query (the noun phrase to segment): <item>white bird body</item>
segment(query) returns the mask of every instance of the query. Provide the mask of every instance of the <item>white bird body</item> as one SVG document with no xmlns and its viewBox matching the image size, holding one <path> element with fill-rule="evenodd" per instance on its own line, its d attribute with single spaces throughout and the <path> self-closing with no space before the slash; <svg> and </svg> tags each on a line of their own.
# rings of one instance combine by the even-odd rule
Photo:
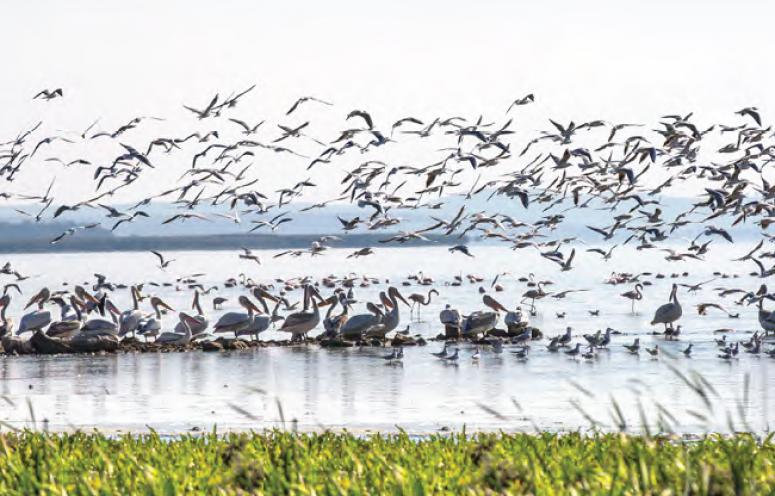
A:
<svg viewBox="0 0 775 496">
<path fill-rule="evenodd" d="M 50 310 L 35 310 L 24 315 L 21 320 L 16 334 L 20 335 L 25 332 L 34 332 L 42 329 L 51 323 L 52 319 Z"/>
</svg>

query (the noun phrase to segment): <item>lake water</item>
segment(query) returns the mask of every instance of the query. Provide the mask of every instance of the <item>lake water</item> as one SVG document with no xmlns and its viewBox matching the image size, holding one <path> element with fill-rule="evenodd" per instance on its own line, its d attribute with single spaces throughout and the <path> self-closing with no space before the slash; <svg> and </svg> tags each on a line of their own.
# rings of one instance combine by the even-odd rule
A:
<svg viewBox="0 0 775 496">
<path fill-rule="evenodd" d="M 311 345 L 211 354 L 201 352 L 0 358 L 1 389 L 0 420 L 16 427 L 35 425 L 58 430 L 95 427 L 110 430 L 180 432 L 192 429 L 257 429 L 284 425 L 301 429 L 345 428 L 357 431 L 402 429 L 423 434 L 441 429 L 570 430 L 589 427 L 589 416 L 614 429 L 612 397 L 619 403 L 631 430 L 643 425 L 637 406 L 641 403 L 649 425 L 655 423 L 660 411 L 670 413 L 674 429 L 684 432 L 749 428 L 761 432 L 773 424 L 768 398 L 775 382 L 775 359 L 744 353 L 730 363 L 717 358 L 718 329 L 730 328 L 729 341 L 745 340 L 758 328 L 756 306 L 735 306 L 733 297 L 721 299 L 711 289 L 721 287 L 755 290 L 762 281 L 747 274 L 754 267 L 751 262 L 732 263 L 728 260 L 746 253 L 747 246 L 716 247 L 703 261 L 665 262 L 663 252 L 618 249 L 610 262 L 602 262 L 599 256 L 577 249 L 576 268 L 566 273 L 533 250 L 512 251 L 501 247 L 472 245 L 473 259 L 447 252 L 446 248 L 376 248 L 376 255 L 355 260 L 345 258 L 352 250 L 330 250 L 325 256 L 271 259 L 276 252 L 257 252 L 265 265 L 239 259 L 236 252 L 169 252 L 164 255 L 175 260 L 167 271 L 158 270 L 155 257 L 148 253 L 107 253 L 5 256 L 19 272 L 32 277 L 22 283 L 25 297 L 16 297 L 9 314 L 19 319 L 26 299 L 43 285 L 58 290 L 63 282 L 92 282 L 95 271 L 118 283 L 171 282 L 171 287 L 145 285 L 145 292 L 156 294 L 180 311 L 190 308 L 191 291 L 174 283 L 179 276 L 202 272 L 201 283 L 220 286 L 217 294 L 229 298 L 222 311 L 213 312 L 209 296 L 202 301 L 212 324 L 221 312 L 233 310 L 241 288 L 224 289 L 223 280 L 243 273 L 260 283 L 290 277 L 356 274 L 379 278 L 383 284 L 355 289 L 357 314 L 390 281 L 407 294 L 427 291 L 428 287 L 399 285 L 408 276 L 421 270 L 435 281 L 440 297 L 423 309 L 423 321 L 409 323 L 408 311 L 402 307 L 402 328 L 410 324 L 412 333 L 430 337 L 442 332 L 437 315 L 447 302 L 464 313 L 483 308 L 478 286 L 488 288 L 495 274 L 511 272 L 498 280 L 505 291 L 490 294 L 511 309 L 527 287 L 515 278 L 533 272 L 537 279 L 555 281 L 547 290 L 590 289 L 559 300 L 548 298 L 537 302 L 538 314 L 529 321 L 551 337 L 571 325 L 577 337 L 609 326 L 622 332 L 593 362 L 546 352 L 546 340 L 534 342 L 528 361 L 516 360 L 508 346 L 501 355 L 484 348 L 478 364 L 471 361 L 472 346 L 462 343 L 459 364 L 447 364 L 432 356 L 442 344 L 406 348 L 402 365 L 388 365 L 380 357 L 389 350 L 377 348 L 324 349 Z M 713 270 L 729 275 L 709 283 L 697 294 L 678 291 L 684 310 L 681 341 L 667 343 L 649 324 L 655 308 L 666 301 L 672 281 L 693 284 L 713 278 Z M 612 271 L 663 272 L 667 278 L 642 277 L 653 282 L 632 316 L 629 301 L 619 296 L 632 285 L 611 286 L 602 282 Z M 712 387 L 709 408 L 674 371 L 701 374 Z M 643 347 L 658 345 L 667 353 L 654 360 L 642 350 L 640 356 L 629 355 L 622 345 L 639 336 Z M 697 315 L 696 303 L 716 302 L 741 315 L 734 320 L 711 308 L 706 316 Z M 460 275 L 478 274 L 485 282 L 454 287 L 445 284 Z M 123 309 L 130 304 L 129 291 L 119 290 L 111 297 Z M 266 331 L 261 339 L 286 339 L 280 332 Z M 679 352 L 693 342 L 694 355 L 688 360 Z M 164 318 L 170 328 L 177 318 L 170 314 Z M 673 280 L 669 274 L 689 272 Z M 599 317 L 587 313 L 599 309 Z"/>
</svg>

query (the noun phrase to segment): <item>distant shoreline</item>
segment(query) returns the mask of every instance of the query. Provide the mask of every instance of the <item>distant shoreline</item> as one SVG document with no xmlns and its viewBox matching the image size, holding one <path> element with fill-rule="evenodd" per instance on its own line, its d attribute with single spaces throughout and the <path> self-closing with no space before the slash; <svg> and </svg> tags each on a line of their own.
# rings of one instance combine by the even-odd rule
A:
<svg viewBox="0 0 775 496">
<path fill-rule="evenodd" d="M 251 249 L 308 249 L 313 241 L 317 240 L 324 234 L 273 235 L 269 234 L 216 234 L 212 235 L 168 236 L 87 237 L 67 239 L 58 244 L 52 245 L 49 238 L 40 238 L 0 240 L 0 254 L 23 253 L 56 253 L 159 250 L 174 251 L 238 250 L 243 247 Z M 336 234 L 341 240 L 329 242 L 331 248 L 362 248 L 368 246 L 375 247 L 379 246 L 390 247 L 449 245 L 467 242 L 466 238 L 449 237 L 433 235 L 427 236 L 430 241 L 414 240 L 403 244 L 397 243 L 379 243 L 395 234 L 386 232 L 379 234 Z"/>
</svg>

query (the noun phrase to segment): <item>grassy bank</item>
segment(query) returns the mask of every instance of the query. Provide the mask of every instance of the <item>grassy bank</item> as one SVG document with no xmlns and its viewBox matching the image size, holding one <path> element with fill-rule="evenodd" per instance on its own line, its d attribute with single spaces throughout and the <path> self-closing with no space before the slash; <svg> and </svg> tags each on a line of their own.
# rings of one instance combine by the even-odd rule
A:
<svg viewBox="0 0 775 496">
<path fill-rule="evenodd" d="M 27 432 L 0 436 L 0 493 L 33 494 L 170 494 L 253 492 L 315 494 L 423 494 L 500 492 L 546 494 L 594 493 L 599 494 L 713 494 L 771 494 L 775 489 L 775 442 L 769 437 L 761 441 L 745 434 L 730 438 L 711 436 L 689 442 L 613 434 L 588 437 L 574 434 L 438 436 L 415 440 L 403 435 L 361 438 L 340 434 L 291 434 L 287 433 L 186 436 L 169 441 L 154 435 L 112 438 L 90 434 L 58 435 Z"/>
</svg>

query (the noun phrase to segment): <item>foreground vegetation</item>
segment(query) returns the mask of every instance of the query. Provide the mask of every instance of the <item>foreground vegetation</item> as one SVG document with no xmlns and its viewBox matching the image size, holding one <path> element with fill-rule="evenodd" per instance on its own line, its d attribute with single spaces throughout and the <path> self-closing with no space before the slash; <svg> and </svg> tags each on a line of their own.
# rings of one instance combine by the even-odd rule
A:
<svg viewBox="0 0 775 496">
<path fill-rule="evenodd" d="M 156 435 L 109 437 L 97 434 L 58 435 L 28 432 L 0 435 L 0 494 L 146 494 L 239 493 L 244 492 L 318 494 L 422 494 L 502 492 L 544 494 L 600 493 L 604 494 L 772 494 L 775 489 L 775 445 L 771 436 L 762 440 L 749 435 L 723 437 L 714 435 L 691 441 L 610 434 L 587 436 L 576 434 L 490 434 L 435 436 L 416 440 L 404 434 L 361 438 L 346 434 L 293 434 L 278 431 L 266 434 L 192 435 L 167 440 Z"/>
</svg>

